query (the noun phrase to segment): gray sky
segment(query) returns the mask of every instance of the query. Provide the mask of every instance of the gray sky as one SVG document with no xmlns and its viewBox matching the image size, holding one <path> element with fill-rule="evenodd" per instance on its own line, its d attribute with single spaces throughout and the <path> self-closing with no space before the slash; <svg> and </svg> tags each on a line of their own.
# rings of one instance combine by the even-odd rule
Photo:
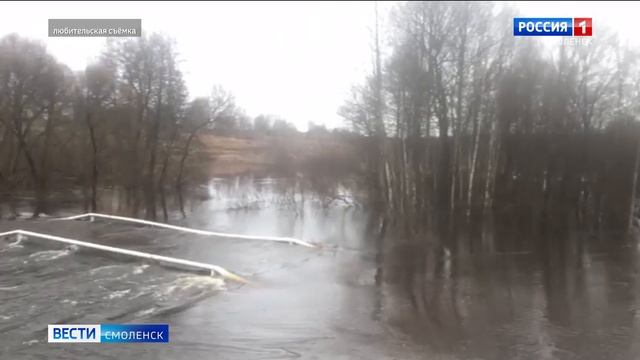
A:
<svg viewBox="0 0 640 360">
<path fill-rule="evenodd" d="M 164 33 L 176 39 L 185 77 L 191 96 L 207 96 L 214 84 L 222 85 L 236 96 L 237 103 L 252 117 L 262 113 L 278 115 L 295 124 L 299 129 L 304 130 L 308 122 L 323 123 L 330 127 L 341 126 L 342 121 L 336 112 L 347 96 L 352 85 L 361 81 L 371 65 L 371 31 L 373 23 L 374 6 L 373 2 L 326 2 L 322 3 L 266 2 L 117 2 L 1 2 L 0 7 L 0 36 L 13 32 L 32 38 L 43 40 L 51 53 L 74 70 L 81 70 L 102 51 L 105 43 L 105 38 L 47 38 L 47 19 L 52 18 L 141 18 L 143 31 Z M 539 17 L 594 17 L 594 38 L 600 24 L 608 24 L 637 45 L 637 18 L 640 13 L 640 3 L 584 2 L 522 2 L 514 5 L 522 9 L 522 16 Z M 380 2 L 381 12 L 388 10 L 393 4 Z"/>
</svg>

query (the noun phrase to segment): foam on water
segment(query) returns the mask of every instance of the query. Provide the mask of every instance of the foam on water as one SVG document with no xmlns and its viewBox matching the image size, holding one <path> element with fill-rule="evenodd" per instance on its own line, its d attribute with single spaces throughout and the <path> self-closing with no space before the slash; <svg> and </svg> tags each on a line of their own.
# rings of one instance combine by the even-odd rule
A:
<svg viewBox="0 0 640 360">
<path fill-rule="evenodd" d="M 148 268 L 150 266 L 147 264 L 142 264 L 142 265 L 134 267 L 134 269 L 132 273 L 138 275 L 136 274 L 141 274 L 145 271 L 144 270 Z"/>
<path fill-rule="evenodd" d="M 40 251 L 29 255 L 29 258 L 35 259 L 37 261 L 49 261 L 57 259 L 68 255 L 74 251 L 71 248 L 63 250 L 50 250 Z"/>
<path fill-rule="evenodd" d="M 136 317 L 144 317 L 149 315 L 153 313 L 158 309 L 155 307 L 153 307 L 151 308 L 140 311 L 135 314 Z"/>
<path fill-rule="evenodd" d="M 10 291 L 18 289 L 21 286 L 19 285 L 15 285 L 17 286 L 4 287 L 0 287 L 0 291 Z"/>
<path fill-rule="evenodd" d="M 121 267 L 123 267 L 126 265 L 117 264 L 113 264 L 111 265 L 107 265 L 98 267 L 90 270 L 89 273 L 90 275 L 94 275 L 101 272 L 114 269 Z"/>
<path fill-rule="evenodd" d="M 21 245 L 22 239 L 17 239 L 16 241 L 11 243 L 7 245 L 7 248 L 11 249 L 16 248 L 23 248 L 23 247 L 22 243 Z"/>
<path fill-rule="evenodd" d="M 173 283 L 177 286 L 183 288 L 188 288 L 192 287 L 205 288 L 205 287 L 214 290 L 224 289 L 225 283 L 224 279 L 210 276 L 194 275 L 192 276 L 182 276 L 176 279 Z"/>
<path fill-rule="evenodd" d="M 125 289 L 127 290 L 115 291 L 110 294 L 109 293 L 108 299 L 112 299 L 121 298 L 125 296 L 127 294 L 131 292 L 131 289 Z"/>
<path fill-rule="evenodd" d="M 225 290 L 225 283 L 223 279 L 209 276 L 195 275 L 193 276 L 183 276 L 179 277 L 158 291 L 154 292 L 154 296 L 162 300 L 163 299 L 172 297 L 176 295 L 181 295 L 199 293 L 212 291 Z"/>
</svg>

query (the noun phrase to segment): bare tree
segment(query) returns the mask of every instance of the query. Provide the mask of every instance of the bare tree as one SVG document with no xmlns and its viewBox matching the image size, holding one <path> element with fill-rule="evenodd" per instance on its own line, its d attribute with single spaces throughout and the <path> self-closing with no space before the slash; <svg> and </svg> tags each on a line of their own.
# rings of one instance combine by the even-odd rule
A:
<svg viewBox="0 0 640 360">
<path fill-rule="evenodd" d="M 193 141 L 196 137 L 199 131 L 212 125 L 221 118 L 230 113 L 234 107 L 234 100 L 233 96 L 221 87 L 216 85 L 212 91 L 211 97 L 207 99 L 202 98 L 194 100 L 190 105 L 184 123 L 179 131 L 187 137 L 182 148 L 176 183 L 176 189 L 180 192 L 182 188 L 185 165 L 191 149 Z"/>
</svg>

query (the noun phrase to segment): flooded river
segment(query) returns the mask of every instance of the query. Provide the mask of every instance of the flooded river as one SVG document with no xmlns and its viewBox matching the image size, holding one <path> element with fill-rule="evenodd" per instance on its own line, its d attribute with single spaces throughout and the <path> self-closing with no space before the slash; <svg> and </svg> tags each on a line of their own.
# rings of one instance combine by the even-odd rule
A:
<svg viewBox="0 0 640 360">
<path fill-rule="evenodd" d="M 635 359 L 640 357 L 640 265 L 636 244 L 629 239 L 608 234 L 573 233 L 567 234 L 541 233 L 532 240 L 514 232 L 477 235 L 475 251 L 444 249 L 428 235 L 403 235 L 388 228 L 380 237 L 381 224 L 354 202 L 346 188 L 335 188 L 330 199 L 287 179 L 243 177 L 213 180 L 201 190 L 201 199 L 188 201 L 186 219 L 171 211 L 171 223 L 202 229 L 245 234 L 295 237 L 321 244 L 318 250 L 280 243 L 208 237 L 111 221 L 1 220 L 0 232 L 18 228 L 219 265 L 251 279 L 252 283 L 244 285 L 147 263 L 129 257 L 31 239 L 18 242 L 11 237 L 0 240 L 0 359 L 465 359 Z M 171 336 L 170 344 L 48 344 L 45 337 L 48 323 L 95 323 L 169 323 Z M 61 209 L 57 215 L 79 213 L 71 205 Z"/>
</svg>

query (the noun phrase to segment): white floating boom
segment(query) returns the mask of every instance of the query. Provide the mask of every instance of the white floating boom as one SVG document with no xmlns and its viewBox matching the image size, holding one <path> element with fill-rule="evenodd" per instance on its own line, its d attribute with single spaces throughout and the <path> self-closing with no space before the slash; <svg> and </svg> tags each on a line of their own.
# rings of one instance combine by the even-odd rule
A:
<svg viewBox="0 0 640 360">
<path fill-rule="evenodd" d="M 294 238 L 286 237 L 260 236 L 236 234 L 216 232 L 189 228 L 185 227 L 150 221 L 127 217 L 103 214 L 95 213 L 88 213 L 57 219 L 55 220 L 75 220 L 85 218 L 102 218 L 123 221 L 164 228 L 202 235 L 209 236 L 243 239 L 254 240 L 260 240 L 280 242 L 290 243 L 313 248 L 316 246 L 308 242 Z"/>
<path fill-rule="evenodd" d="M 19 237 L 23 236 L 40 238 L 60 242 L 93 249 L 122 254 L 166 263 L 186 266 L 210 271 L 212 275 L 218 274 L 225 278 L 243 283 L 249 283 L 249 281 L 240 276 L 233 273 L 219 266 L 193 261 L 159 255 L 109 246 L 86 242 L 62 237 L 45 234 L 23 230 L 14 230 L 8 232 L 0 233 L 0 237 L 15 235 Z"/>
</svg>

